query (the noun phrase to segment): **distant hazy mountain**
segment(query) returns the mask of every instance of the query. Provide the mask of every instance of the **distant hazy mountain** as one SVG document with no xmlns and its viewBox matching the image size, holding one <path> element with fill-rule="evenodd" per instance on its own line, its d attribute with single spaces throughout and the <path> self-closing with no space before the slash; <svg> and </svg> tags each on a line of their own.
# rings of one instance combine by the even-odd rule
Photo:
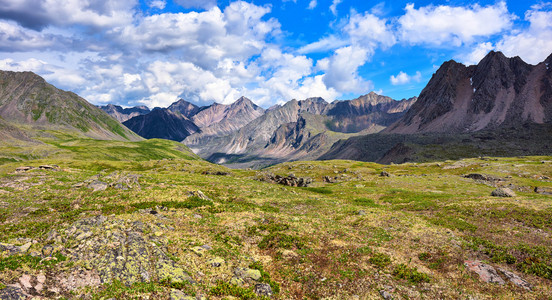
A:
<svg viewBox="0 0 552 300">
<path fill-rule="evenodd" d="M 140 138 L 103 111 L 72 92 L 63 91 L 49 84 L 41 77 L 31 72 L 18 72 L 0 71 L 0 117 L 2 121 L 0 125 L 1 136 L 10 136 L 15 139 L 28 137 L 29 134 L 38 135 L 38 129 L 42 132 L 50 130 L 62 131 L 75 134 L 98 139 L 133 140 L 140 140 Z"/>
<path fill-rule="evenodd" d="M 321 98 L 311 98 L 299 101 L 295 100 L 290 101 L 281 106 L 275 106 L 241 128 L 227 135 L 216 135 L 206 136 L 202 133 L 190 136 L 183 142 L 199 155 L 212 161 L 222 163 L 230 163 L 242 166 L 252 164 L 264 164 L 287 160 L 306 159 L 313 159 L 327 151 L 332 144 L 341 138 L 345 138 L 363 133 L 378 132 L 397 119 L 411 106 L 415 99 L 396 101 L 390 98 L 372 93 L 354 100 L 346 101 L 338 101 L 330 104 Z"/>
<path fill-rule="evenodd" d="M 130 108 L 124 108 L 117 105 L 110 104 L 103 106 L 99 106 L 100 110 L 101 109 L 111 116 L 116 119 L 121 123 L 133 117 L 146 114 L 150 112 L 149 108 L 145 106 L 137 106 Z"/>
<path fill-rule="evenodd" d="M 384 131 L 387 133 L 456 132 L 471 132 L 503 126 L 518 125 L 525 123 L 535 123 L 540 124 L 552 122 L 552 70 L 548 67 L 552 60 L 552 54 L 545 61 L 534 66 L 526 63 L 519 57 L 507 58 L 500 52 L 490 52 L 478 65 L 466 66 L 452 60 L 444 63 L 433 76 L 412 108 L 397 122 Z"/>
<path fill-rule="evenodd" d="M 397 101 L 389 97 L 383 96 L 372 92 L 353 100 L 339 101 L 334 101 L 324 114 L 333 118 L 329 127 L 335 131 L 351 133 L 361 131 L 373 125 L 385 126 L 389 126 L 403 116 L 406 110 L 410 108 L 417 98 L 415 97 L 405 100 Z"/>
<path fill-rule="evenodd" d="M 242 97 L 230 105 L 226 105 L 215 103 L 209 106 L 200 108 L 198 112 L 191 118 L 197 126 L 201 128 L 200 136 L 193 136 L 189 139 L 200 139 L 209 136 L 218 136 L 228 134 L 237 130 L 264 114 L 264 109 L 254 104 L 252 101 L 245 97 Z"/>
<path fill-rule="evenodd" d="M 181 141 L 191 134 L 201 131 L 192 121 L 180 113 L 172 111 L 166 108 L 156 108 L 147 114 L 134 117 L 122 123 L 139 135 L 145 138 L 162 138 L 177 141 Z"/>
</svg>

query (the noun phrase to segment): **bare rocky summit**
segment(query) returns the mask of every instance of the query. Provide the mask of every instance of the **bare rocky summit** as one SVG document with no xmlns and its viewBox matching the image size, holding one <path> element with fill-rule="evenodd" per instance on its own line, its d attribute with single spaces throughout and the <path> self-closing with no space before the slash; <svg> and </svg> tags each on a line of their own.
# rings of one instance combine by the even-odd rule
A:
<svg viewBox="0 0 552 300">
<path fill-rule="evenodd" d="M 99 106 L 100 110 L 101 109 L 120 122 L 124 122 L 134 117 L 146 114 L 150 112 L 149 108 L 145 106 L 137 106 L 129 108 L 124 108 L 117 105 L 109 104 L 104 106 Z"/>
<path fill-rule="evenodd" d="M 540 124 L 552 122 L 552 70 L 548 67 L 552 59 L 552 54 L 543 62 L 536 65 L 527 64 L 519 57 L 507 58 L 500 52 L 491 51 L 478 65 L 466 66 L 451 60 L 444 63 L 434 75 L 421 93 L 419 98 L 409 111 L 397 122 L 385 130 L 386 133 L 403 133 L 407 134 L 429 132 L 473 132 L 485 129 L 492 129 L 502 126 L 518 126 L 525 123 L 533 123 Z"/>
</svg>

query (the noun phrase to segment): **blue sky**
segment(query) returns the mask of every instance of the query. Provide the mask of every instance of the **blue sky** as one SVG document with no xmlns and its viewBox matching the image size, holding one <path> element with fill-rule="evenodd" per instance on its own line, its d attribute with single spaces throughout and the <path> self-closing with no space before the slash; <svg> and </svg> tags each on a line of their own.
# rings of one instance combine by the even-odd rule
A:
<svg viewBox="0 0 552 300">
<path fill-rule="evenodd" d="M 244 95 L 263 107 L 296 99 L 319 96 L 331 101 L 338 99 L 352 99 L 372 91 L 398 99 L 417 96 L 440 65 L 451 59 L 467 64 L 476 64 L 489 50 L 498 50 L 509 56 L 519 56 L 527 62 L 536 64 L 552 53 L 552 3 L 536 1 L 377 1 L 321 0 L 234 1 L 226 0 L 138 0 L 128 1 L 106 0 L 0 0 L 0 70 L 33 71 L 60 88 L 73 91 L 95 104 L 167 106 L 181 97 L 202 106 L 213 102 L 230 103 Z"/>
</svg>

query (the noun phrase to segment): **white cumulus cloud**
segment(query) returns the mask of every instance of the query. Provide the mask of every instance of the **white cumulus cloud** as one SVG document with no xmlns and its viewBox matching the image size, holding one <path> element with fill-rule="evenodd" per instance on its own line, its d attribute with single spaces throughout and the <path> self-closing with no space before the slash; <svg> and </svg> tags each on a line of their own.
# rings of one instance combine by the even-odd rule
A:
<svg viewBox="0 0 552 300">
<path fill-rule="evenodd" d="M 508 56 L 519 56 L 527 62 L 534 64 L 543 61 L 546 57 L 552 53 L 552 3 L 546 4 L 534 5 L 531 10 L 527 11 L 525 15 L 525 20 L 531 23 L 529 28 L 506 36 L 497 43 L 496 49 L 501 51 Z"/>
<path fill-rule="evenodd" d="M 509 13 L 505 2 L 499 2 L 495 4 L 487 6 L 481 6 L 477 4 L 467 7 L 440 5 L 436 6 L 432 5 L 418 8 L 415 8 L 414 4 L 407 4 L 405 8 L 405 14 L 398 19 L 400 37 L 402 41 L 412 44 L 427 44 L 436 46 L 445 45 L 460 46 L 466 43 L 471 43 L 476 37 L 488 37 L 499 33 L 512 27 L 513 21 L 516 17 Z"/>
<path fill-rule="evenodd" d="M 402 71 L 401 70 L 397 76 L 391 75 L 390 77 L 390 81 L 392 85 L 400 85 L 407 84 L 413 82 L 419 82 L 421 79 L 421 72 L 417 71 L 414 75 L 409 75 L 406 73 Z"/>
</svg>

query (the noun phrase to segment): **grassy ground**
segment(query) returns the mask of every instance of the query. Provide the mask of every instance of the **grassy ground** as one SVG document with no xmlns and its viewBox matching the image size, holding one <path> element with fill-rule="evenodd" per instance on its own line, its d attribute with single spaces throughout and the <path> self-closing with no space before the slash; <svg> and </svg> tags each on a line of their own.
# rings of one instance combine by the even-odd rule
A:
<svg viewBox="0 0 552 300">
<path fill-rule="evenodd" d="M 552 157 L 485 158 L 435 163 L 390 165 L 349 161 L 297 162 L 280 164 L 261 171 L 231 170 L 199 160 L 186 152 L 175 152 L 174 144 L 158 141 L 119 144 L 85 141 L 64 141 L 53 145 L 60 150 L 52 158 L 19 162 L 4 162 L 0 168 L 0 242 L 21 245 L 26 238 L 36 240 L 29 251 L 43 249 L 49 230 L 63 230 L 78 220 L 101 214 L 113 219 L 131 221 L 138 220 L 159 226 L 169 256 L 187 269 L 196 284 L 173 283 L 159 279 L 127 286 L 116 281 L 78 290 L 63 296 L 69 298 L 85 293 L 100 298 L 140 298 L 149 295 L 154 298 L 163 298 L 176 289 L 192 295 L 204 295 L 212 300 L 233 297 L 248 299 L 255 298 L 251 284 L 233 285 L 226 273 L 202 266 L 207 259 L 220 258 L 229 266 L 244 265 L 262 271 L 261 280 L 271 285 L 277 299 L 378 299 L 383 289 L 398 299 L 434 299 L 438 298 L 477 299 L 551 299 L 552 292 L 552 196 L 534 193 L 534 187 L 552 188 Z M 22 274 L 55 273 L 74 267 L 70 259 L 64 260 L 62 250 L 56 263 L 49 263 L 26 256 L 10 257 L 3 253 L 0 260 L 0 287 L 16 282 Z M 531 292 L 510 284 L 500 285 L 481 282 L 476 274 L 465 269 L 463 261 L 476 259 L 512 271 L 527 280 L 533 287 Z M 136 174 L 141 188 L 124 190 L 110 188 L 95 192 L 77 184 L 92 178 L 111 178 Z M 260 171 L 314 178 L 314 183 L 308 188 L 290 187 L 255 180 Z M 471 172 L 502 178 L 498 185 L 510 186 L 518 195 L 511 198 L 492 197 L 490 183 L 461 177 Z M 58 171 L 37 169 L 25 172 L 14 172 L 21 165 L 38 166 L 43 164 L 58 165 Z M 214 201 L 208 205 L 194 200 L 190 193 L 200 191 Z M 210 246 L 203 256 L 197 256 L 191 248 L 206 244 Z M 143 209 L 155 209 L 160 206 L 167 208 L 156 215 L 144 214 Z M 333 183 L 323 182 L 324 175 L 338 179 Z M 392 176 L 379 176 L 384 170 Z"/>
</svg>

